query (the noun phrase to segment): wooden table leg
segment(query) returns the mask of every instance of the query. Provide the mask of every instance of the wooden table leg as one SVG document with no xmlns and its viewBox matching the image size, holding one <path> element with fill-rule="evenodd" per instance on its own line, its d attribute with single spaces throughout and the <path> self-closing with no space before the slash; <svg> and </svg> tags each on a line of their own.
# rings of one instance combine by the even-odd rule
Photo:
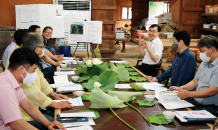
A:
<svg viewBox="0 0 218 130">
<path fill-rule="evenodd" d="M 125 52 L 125 41 L 122 41 L 122 47 L 121 52 Z"/>
</svg>

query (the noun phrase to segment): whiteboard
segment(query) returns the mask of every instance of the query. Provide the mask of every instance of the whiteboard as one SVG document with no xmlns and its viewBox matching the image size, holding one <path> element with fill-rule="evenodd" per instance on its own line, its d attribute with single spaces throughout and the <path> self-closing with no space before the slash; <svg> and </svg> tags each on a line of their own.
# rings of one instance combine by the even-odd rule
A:
<svg viewBox="0 0 218 130">
<path fill-rule="evenodd" d="M 27 29 L 32 25 L 37 25 L 41 27 L 41 29 L 42 31 L 44 27 L 49 26 L 53 28 L 53 31 L 52 38 L 64 38 L 64 20 L 63 9 L 63 5 L 47 4 L 32 4 L 28 5 L 15 5 L 16 17 L 16 29 Z"/>
</svg>

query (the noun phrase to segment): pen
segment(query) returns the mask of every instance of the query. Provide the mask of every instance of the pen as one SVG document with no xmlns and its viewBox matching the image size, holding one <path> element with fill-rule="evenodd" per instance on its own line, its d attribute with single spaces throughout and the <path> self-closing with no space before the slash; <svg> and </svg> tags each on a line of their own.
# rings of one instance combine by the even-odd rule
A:
<svg viewBox="0 0 218 130">
<path fill-rule="evenodd" d="M 176 88 L 172 88 L 171 91 L 178 89 Z"/>
<path fill-rule="evenodd" d="M 213 130 L 215 130 L 216 124 L 217 123 L 214 123 L 213 128 Z"/>
</svg>

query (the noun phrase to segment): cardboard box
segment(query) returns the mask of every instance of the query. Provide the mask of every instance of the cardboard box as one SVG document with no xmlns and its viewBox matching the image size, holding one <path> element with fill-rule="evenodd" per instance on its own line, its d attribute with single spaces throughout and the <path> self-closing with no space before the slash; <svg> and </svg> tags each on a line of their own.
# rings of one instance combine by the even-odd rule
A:
<svg viewBox="0 0 218 130">
<path fill-rule="evenodd" d="M 166 13 L 162 14 L 158 16 L 154 17 L 157 18 L 158 18 L 158 24 L 161 23 L 168 23 L 169 20 L 172 20 L 172 13 Z"/>
<path fill-rule="evenodd" d="M 169 22 L 167 24 L 170 26 L 175 29 L 177 24 L 175 21 L 169 20 Z"/>
<path fill-rule="evenodd" d="M 175 29 L 174 29 L 167 24 L 165 26 L 164 24 L 163 30 L 162 28 L 161 32 L 175 32 Z"/>
<path fill-rule="evenodd" d="M 163 33 L 160 33 L 159 36 L 160 39 L 167 39 L 167 35 Z"/>
</svg>

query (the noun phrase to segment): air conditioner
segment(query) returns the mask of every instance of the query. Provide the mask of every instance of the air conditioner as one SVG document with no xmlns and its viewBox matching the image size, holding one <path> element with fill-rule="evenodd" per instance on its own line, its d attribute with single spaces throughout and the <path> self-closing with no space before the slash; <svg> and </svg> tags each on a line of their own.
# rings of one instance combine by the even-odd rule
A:
<svg viewBox="0 0 218 130">
<path fill-rule="evenodd" d="M 63 5 L 64 17 L 64 30 L 65 40 L 68 40 L 69 36 L 69 35 L 70 27 L 69 29 L 70 21 L 73 19 L 75 19 L 75 21 L 85 21 L 83 20 L 91 21 L 91 1 L 83 0 L 58 0 L 58 4 Z M 80 44 L 77 49 L 77 51 L 87 51 L 87 47 Z M 71 47 L 71 51 L 74 51 L 77 45 L 77 43 L 68 42 L 70 43 L 68 43 Z M 88 46 L 88 50 L 90 50 L 90 46 Z"/>
</svg>

